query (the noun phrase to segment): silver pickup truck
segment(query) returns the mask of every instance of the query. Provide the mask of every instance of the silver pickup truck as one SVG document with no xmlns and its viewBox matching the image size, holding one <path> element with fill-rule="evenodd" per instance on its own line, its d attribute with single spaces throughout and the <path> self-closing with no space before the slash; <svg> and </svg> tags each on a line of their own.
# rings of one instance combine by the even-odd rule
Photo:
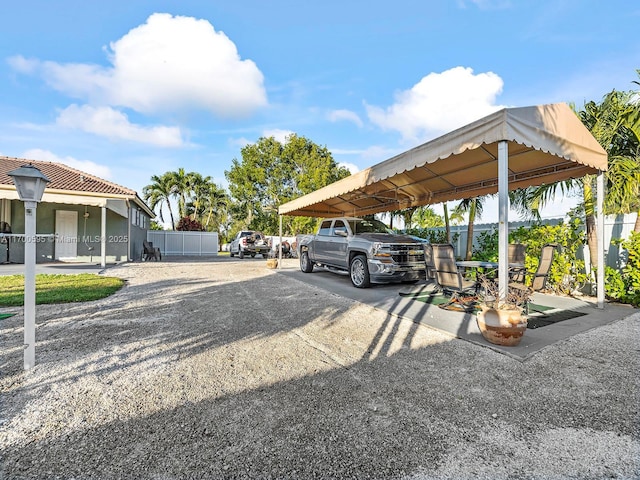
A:
<svg viewBox="0 0 640 480">
<path fill-rule="evenodd" d="M 358 288 L 368 288 L 371 283 L 414 282 L 425 277 L 425 258 L 423 245 L 410 237 L 396 234 L 379 221 L 348 217 L 323 220 L 316 235 L 301 235 L 297 237 L 298 251 L 301 270 L 306 273 L 312 272 L 315 266 L 324 267 L 331 270 L 348 272 L 353 285 Z"/>
</svg>

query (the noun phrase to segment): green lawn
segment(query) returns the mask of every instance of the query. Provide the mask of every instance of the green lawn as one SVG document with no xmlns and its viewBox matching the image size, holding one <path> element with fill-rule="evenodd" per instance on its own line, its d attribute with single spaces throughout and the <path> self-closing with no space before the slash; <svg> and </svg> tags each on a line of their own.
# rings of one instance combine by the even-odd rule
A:
<svg viewBox="0 0 640 480">
<path fill-rule="evenodd" d="M 36 304 L 65 303 L 90 301 L 100 299 L 111 295 L 117 291 L 124 285 L 125 281 L 114 277 L 106 277 L 95 274 L 79 274 L 75 275 L 57 274 L 36 274 Z M 0 307 L 19 306 L 24 305 L 24 275 L 11 275 L 7 276 L 0 276 Z"/>
</svg>

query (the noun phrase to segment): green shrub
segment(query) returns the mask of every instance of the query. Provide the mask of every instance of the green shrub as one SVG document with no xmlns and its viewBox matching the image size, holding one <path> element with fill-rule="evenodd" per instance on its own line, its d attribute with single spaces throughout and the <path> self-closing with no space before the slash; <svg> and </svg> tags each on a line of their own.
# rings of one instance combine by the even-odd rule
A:
<svg viewBox="0 0 640 480">
<path fill-rule="evenodd" d="M 621 272 L 610 268 L 605 269 L 606 282 L 605 291 L 608 296 L 613 299 L 636 306 L 640 306 L 640 232 L 632 232 L 630 236 L 627 240 L 619 241 L 620 246 L 627 252 L 627 261 Z M 615 283 L 609 286 L 610 281 Z"/>
<path fill-rule="evenodd" d="M 527 246 L 525 264 L 526 269 L 533 272 L 537 269 L 542 246 L 548 243 L 554 243 L 559 246 L 550 270 L 547 288 L 557 293 L 570 294 L 577 289 L 582 287 L 588 280 L 585 270 L 584 260 L 577 258 L 578 251 L 585 245 L 586 238 L 579 219 L 574 219 L 569 222 L 556 225 L 549 225 L 535 224 L 530 227 L 520 227 L 509 234 L 509 243 L 522 243 Z M 476 240 L 473 255 L 473 260 L 498 261 L 498 232 L 496 228 L 490 231 L 480 233 Z"/>
<path fill-rule="evenodd" d="M 605 293 L 608 298 L 620 301 L 625 295 L 626 290 L 626 286 L 622 276 L 622 272 L 606 265 L 605 272 Z"/>
</svg>

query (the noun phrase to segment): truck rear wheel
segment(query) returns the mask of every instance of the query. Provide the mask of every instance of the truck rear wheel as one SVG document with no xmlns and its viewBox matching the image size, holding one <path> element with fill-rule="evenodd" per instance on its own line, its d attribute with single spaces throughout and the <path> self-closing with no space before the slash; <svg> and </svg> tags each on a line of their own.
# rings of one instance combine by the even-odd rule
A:
<svg viewBox="0 0 640 480">
<path fill-rule="evenodd" d="M 307 251 L 301 253 L 300 260 L 300 267 L 302 272 L 306 273 L 310 273 L 313 271 L 314 265 L 309 258 L 308 253 Z"/>
<path fill-rule="evenodd" d="M 366 257 L 363 255 L 357 255 L 351 260 L 349 271 L 352 284 L 357 288 L 368 288 L 370 285 L 370 277 Z"/>
</svg>

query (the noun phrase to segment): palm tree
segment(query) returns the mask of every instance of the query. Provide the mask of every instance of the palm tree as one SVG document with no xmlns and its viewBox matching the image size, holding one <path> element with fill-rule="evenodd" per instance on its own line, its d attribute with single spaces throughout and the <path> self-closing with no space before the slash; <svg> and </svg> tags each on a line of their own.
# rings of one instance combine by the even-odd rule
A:
<svg viewBox="0 0 640 480">
<path fill-rule="evenodd" d="M 161 221 L 164 222 L 163 211 L 163 207 L 166 205 L 169 211 L 172 229 L 175 229 L 175 222 L 171 205 L 171 198 L 173 195 L 173 184 L 171 176 L 168 172 L 160 176 L 154 175 L 151 178 L 152 183 L 143 188 L 143 198 L 149 205 L 151 209 L 155 211 L 156 207 L 159 207 L 158 213 Z"/>
<path fill-rule="evenodd" d="M 204 177 L 200 174 L 195 172 L 191 172 L 187 174 L 187 180 L 189 188 L 190 200 L 187 204 L 186 214 L 191 210 L 191 216 L 193 220 L 197 220 L 199 216 L 203 214 L 203 206 L 210 186 L 212 182 L 210 176 Z"/>
<path fill-rule="evenodd" d="M 485 197 L 476 197 L 462 200 L 454 209 L 454 213 L 459 214 L 468 214 L 468 227 L 465 260 L 471 260 L 472 256 L 474 226 L 475 220 L 481 218 Z"/>
<path fill-rule="evenodd" d="M 227 214 L 228 205 L 229 199 L 227 193 L 220 187 L 211 181 L 203 193 L 203 213 L 206 214 L 206 218 L 203 223 L 207 231 L 210 231 L 210 224 L 213 229 L 219 230 L 223 225 L 223 221 Z"/>
<path fill-rule="evenodd" d="M 167 172 L 172 186 L 172 195 L 176 197 L 178 201 L 178 209 L 180 218 L 187 216 L 187 202 L 191 195 L 191 191 L 190 174 L 185 173 L 184 168 L 179 168 L 177 172 Z"/>
<path fill-rule="evenodd" d="M 443 202 L 443 213 L 445 226 L 446 238 L 447 243 L 451 243 L 451 238 L 450 217 L 447 202 Z"/>
<path fill-rule="evenodd" d="M 423 206 L 417 208 L 413 214 L 411 220 L 414 223 L 420 228 L 424 229 L 429 228 L 440 227 L 444 226 L 444 222 L 442 217 L 436 213 L 431 206 Z"/>
</svg>

